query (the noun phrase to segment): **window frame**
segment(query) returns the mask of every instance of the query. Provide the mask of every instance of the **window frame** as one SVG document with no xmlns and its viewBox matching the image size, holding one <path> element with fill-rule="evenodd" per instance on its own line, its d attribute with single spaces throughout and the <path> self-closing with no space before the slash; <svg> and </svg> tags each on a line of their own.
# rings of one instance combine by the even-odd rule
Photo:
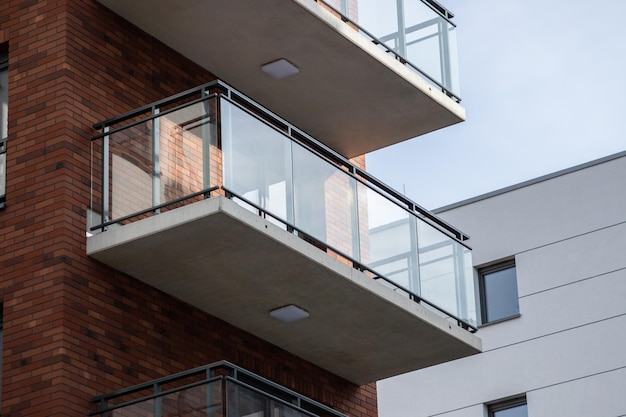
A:
<svg viewBox="0 0 626 417">
<path fill-rule="evenodd" d="M 506 410 L 510 409 L 524 405 L 528 406 L 528 403 L 526 395 L 521 396 L 493 403 L 487 404 L 488 417 L 496 417 L 495 414 L 497 412 Z"/>
<path fill-rule="evenodd" d="M 0 209 L 6 208 L 6 156 L 7 142 L 8 132 L 7 133 L 7 137 L 0 137 L 0 155 L 4 155 L 4 189 L 5 193 L 0 195 Z M 0 46 L 0 72 L 6 71 L 8 76 L 9 63 L 8 65 L 9 60 L 7 48 Z M 7 110 L 7 114 L 3 115 L 4 118 L 8 125 L 8 112 Z M 7 106 L 8 104 L 8 92 L 7 94 Z M 8 126 L 6 130 L 8 131 Z"/>
<path fill-rule="evenodd" d="M 484 267 L 478 268 L 478 282 L 480 315 L 481 323 L 479 327 L 482 327 L 514 319 L 521 316 L 518 305 L 518 313 L 488 321 L 488 305 L 486 293 L 485 276 L 497 272 L 512 268 L 515 268 L 516 276 L 515 284 L 516 286 L 516 292 L 519 300 L 519 294 L 517 284 L 517 272 L 515 259 L 514 258 L 488 265 Z"/>
</svg>

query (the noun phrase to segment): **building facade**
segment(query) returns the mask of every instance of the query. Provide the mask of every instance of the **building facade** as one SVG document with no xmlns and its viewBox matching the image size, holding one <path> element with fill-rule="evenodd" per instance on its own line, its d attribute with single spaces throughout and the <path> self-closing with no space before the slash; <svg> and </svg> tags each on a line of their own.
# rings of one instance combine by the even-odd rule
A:
<svg viewBox="0 0 626 417">
<path fill-rule="evenodd" d="M 624 353 L 626 317 L 626 260 L 624 256 L 626 219 L 626 189 L 623 182 L 626 169 L 626 153 L 620 153 L 450 206 L 438 211 L 445 219 L 461 226 L 472 236 L 474 262 L 479 289 L 482 324 L 479 331 L 485 349 L 482 354 L 439 365 L 383 381 L 378 384 L 381 415 L 468 417 L 589 416 L 617 417 L 626 415 L 626 400 L 622 394 L 626 383 L 626 357 Z"/>
<path fill-rule="evenodd" d="M 379 2 L 292 0 L 245 1 L 219 0 L 40 0 L 3 0 L 0 4 L 0 300 L 2 304 L 2 382 L 0 415 L 16 416 L 323 415 L 377 416 L 376 380 L 480 352 L 482 342 L 474 335 L 475 313 L 467 301 L 472 298 L 471 257 L 464 234 L 370 176 L 364 169 L 364 153 L 464 120 L 455 83 L 453 16 L 434 1 L 415 1 L 401 28 L 363 32 L 368 20 L 399 21 L 402 11 Z M 386 245 L 382 229 L 394 231 L 393 244 Z"/>
</svg>

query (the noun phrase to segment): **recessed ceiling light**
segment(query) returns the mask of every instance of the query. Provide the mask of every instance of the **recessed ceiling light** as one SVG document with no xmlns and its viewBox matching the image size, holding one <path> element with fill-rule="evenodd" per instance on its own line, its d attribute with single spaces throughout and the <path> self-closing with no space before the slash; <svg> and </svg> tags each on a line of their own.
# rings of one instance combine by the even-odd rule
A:
<svg viewBox="0 0 626 417">
<path fill-rule="evenodd" d="M 275 61 L 265 64 L 261 66 L 261 70 L 267 74 L 271 77 L 275 79 L 282 79 L 296 74 L 300 71 L 295 65 L 285 59 L 282 58 Z"/>
<path fill-rule="evenodd" d="M 269 312 L 270 316 L 271 316 L 281 321 L 289 323 L 292 322 L 309 317 L 309 313 L 301 308 L 293 304 L 289 305 L 275 309 Z"/>
</svg>

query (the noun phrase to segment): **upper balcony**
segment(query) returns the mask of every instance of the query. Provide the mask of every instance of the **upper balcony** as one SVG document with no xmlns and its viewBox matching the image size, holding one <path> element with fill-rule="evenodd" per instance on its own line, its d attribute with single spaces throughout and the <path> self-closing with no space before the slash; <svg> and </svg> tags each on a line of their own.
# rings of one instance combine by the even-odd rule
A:
<svg viewBox="0 0 626 417">
<path fill-rule="evenodd" d="M 480 351 L 480 340 L 472 334 L 476 317 L 471 256 L 462 233 L 397 193 L 322 144 L 218 80 L 97 125 L 103 132 L 92 139 L 92 201 L 89 219 L 88 255 L 347 379 L 361 384 L 473 354 Z M 293 305 L 291 313 L 302 314 L 303 320 L 285 323 L 275 319 L 276 309 Z"/>
<path fill-rule="evenodd" d="M 239 89 L 244 93 L 346 157 L 361 155 L 462 121 L 466 115 L 459 103 L 456 54 L 455 27 L 450 20 L 452 15 L 432 0 L 276 0 L 254 1 L 210 0 L 97 0 L 119 15 Z M 290 62 L 300 71 L 289 78 L 275 79 L 260 70 L 262 66 L 282 58 Z"/>
</svg>

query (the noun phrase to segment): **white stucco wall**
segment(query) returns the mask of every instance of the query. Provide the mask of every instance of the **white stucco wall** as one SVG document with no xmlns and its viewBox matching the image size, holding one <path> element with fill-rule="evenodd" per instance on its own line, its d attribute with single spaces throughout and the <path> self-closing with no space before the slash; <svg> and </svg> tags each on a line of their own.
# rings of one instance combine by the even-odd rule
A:
<svg viewBox="0 0 626 417">
<path fill-rule="evenodd" d="M 444 416 L 449 417 L 483 417 L 487 414 L 484 403 L 527 393 L 529 416 L 608 417 L 626 416 L 626 154 L 551 177 L 449 209 L 440 216 L 470 235 L 475 267 L 513 256 L 516 260 L 521 317 L 481 328 L 478 333 L 483 342 L 485 353 L 378 382 L 380 417 Z"/>
</svg>

